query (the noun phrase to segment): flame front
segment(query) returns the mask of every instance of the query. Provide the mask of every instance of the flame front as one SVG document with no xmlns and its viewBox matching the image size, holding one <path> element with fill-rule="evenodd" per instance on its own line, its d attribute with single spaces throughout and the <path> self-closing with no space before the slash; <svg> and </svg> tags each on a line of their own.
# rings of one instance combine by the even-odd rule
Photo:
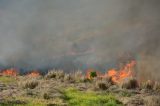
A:
<svg viewBox="0 0 160 106">
<path fill-rule="evenodd" d="M 18 75 L 18 71 L 16 69 L 12 68 L 11 69 L 7 69 L 1 72 L 3 73 L 0 74 L 7 76 L 17 76 Z"/>
<path fill-rule="evenodd" d="M 113 69 L 109 70 L 106 74 L 108 74 L 104 76 L 107 76 L 112 77 L 112 81 L 116 83 L 118 83 L 127 78 L 132 77 L 133 77 L 133 69 L 136 64 L 136 62 L 135 61 L 131 61 L 131 62 L 125 65 L 122 69 L 118 70 Z"/>
<path fill-rule="evenodd" d="M 132 77 L 133 77 L 133 68 L 135 67 L 136 63 L 135 61 L 131 61 L 131 62 L 127 64 L 122 68 L 119 70 L 113 69 L 109 70 L 104 74 L 103 75 L 99 73 L 100 72 L 93 70 L 95 69 L 88 69 L 86 74 L 86 78 L 91 79 L 90 73 L 92 72 L 96 72 L 97 73 L 97 77 L 106 78 L 107 77 L 111 77 L 113 82 L 118 83 L 127 78 Z"/>
<path fill-rule="evenodd" d="M 32 72 L 27 75 L 27 76 L 32 77 L 39 77 L 40 75 L 41 74 L 37 71 L 32 71 Z"/>
</svg>

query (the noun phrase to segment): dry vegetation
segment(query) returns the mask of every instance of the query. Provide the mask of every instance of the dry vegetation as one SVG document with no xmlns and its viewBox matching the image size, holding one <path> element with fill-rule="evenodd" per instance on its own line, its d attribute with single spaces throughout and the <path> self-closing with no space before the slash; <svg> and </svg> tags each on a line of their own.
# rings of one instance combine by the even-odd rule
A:
<svg viewBox="0 0 160 106">
<path fill-rule="evenodd" d="M 94 76 L 92 79 L 87 79 L 83 76 L 81 71 L 76 71 L 72 73 L 65 73 L 61 70 L 51 70 L 44 76 L 35 77 L 21 76 L 11 77 L 13 76 L 0 76 L 0 106 L 160 106 L 160 83 L 156 82 L 147 81 L 140 84 L 138 84 L 137 80 L 134 78 L 129 78 L 125 80 L 118 84 L 113 83 L 113 82 L 110 77 L 103 78 L 99 78 L 94 75 L 94 73 L 91 74 Z"/>
</svg>

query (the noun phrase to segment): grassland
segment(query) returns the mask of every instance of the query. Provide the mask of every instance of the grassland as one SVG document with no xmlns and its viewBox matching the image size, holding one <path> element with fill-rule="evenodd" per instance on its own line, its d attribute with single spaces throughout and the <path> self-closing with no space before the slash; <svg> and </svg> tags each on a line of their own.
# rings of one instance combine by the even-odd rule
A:
<svg viewBox="0 0 160 106">
<path fill-rule="evenodd" d="M 16 81 L 16 79 L 12 77 L 6 76 L 0 76 L 0 82 L 3 83 L 9 84 L 10 83 L 15 83 Z"/>
<path fill-rule="evenodd" d="M 120 84 L 115 84 L 109 79 L 100 79 L 95 77 L 95 78 L 89 80 L 84 77 L 79 77 L 80 73 L 78 72 L 70 74 L 66 74 L 62 71 L 57 71 L 53 70 L 53 71 L 44 76 L 35 77 L 21 76 L 11 77 L 13 76 L 0 76 L 0 106 L 159 106 L 160 102 L 160 87 L 158 83 L 153 85 L 152 83 L 146 82 L 139 86 L 135 84 L 136 80 L 133 84 L 133 79 L 130 81 Z"/>
</svg>

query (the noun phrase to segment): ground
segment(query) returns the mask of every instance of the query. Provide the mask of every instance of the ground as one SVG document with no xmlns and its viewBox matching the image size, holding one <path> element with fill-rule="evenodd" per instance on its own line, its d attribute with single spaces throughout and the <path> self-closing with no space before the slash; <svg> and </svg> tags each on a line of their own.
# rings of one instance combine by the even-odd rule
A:
<svg viewBox="0 0 160 106">
<path fill-rule="evenodd" d="M 97 79 L 89 79 L 91 80 L 81 79 L 76 77 L 72 77 L 68 75 L 61 76 L 61 75 L 50 75 L 46 76 L 42 76 L 31 78 L 33 77 L 23 76 L 15 76 L 17 77 L 9 76 L 0 76 L 0 106 L 160 106 L 160 94 L 159 89 L 153 90 L 155 89 L 142 88 L 138 87 L 133 89 L 129 89 L 123 88 L 119 85 L 110 83 L 109 80 L 101 81 L 103 80 Z"/>
</svg>

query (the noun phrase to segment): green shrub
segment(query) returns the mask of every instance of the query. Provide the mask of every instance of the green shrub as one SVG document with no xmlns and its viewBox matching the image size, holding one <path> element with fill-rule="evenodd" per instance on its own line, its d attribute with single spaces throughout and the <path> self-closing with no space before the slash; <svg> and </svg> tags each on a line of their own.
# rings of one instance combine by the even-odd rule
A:
<svg viewBox="0 0 160 106">
<path fill-rule="evenodd" d="M 97 77 L 97 73 L 93 71 L 94 72 L 90 72 L 90 77 L 92 78 Z"/>
</svg>

